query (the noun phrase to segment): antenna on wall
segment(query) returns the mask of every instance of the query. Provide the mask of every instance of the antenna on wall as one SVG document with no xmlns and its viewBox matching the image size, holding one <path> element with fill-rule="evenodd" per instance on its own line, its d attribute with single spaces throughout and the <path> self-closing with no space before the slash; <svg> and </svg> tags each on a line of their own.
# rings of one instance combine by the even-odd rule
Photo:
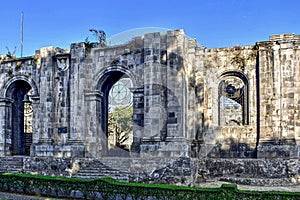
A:
<svg viewBox="0 0 300 200">
<path fill-rule="evenodd" d="M 23 57 L 23 32 L 24 28 L 23 30 L 24 26 L 23 28 L 24 24 L 24 13 L 22 10 L 21 15 L 21 26 L 20 35 L 20 39 L 21 53 L 21 57 Z"/>
</svg>

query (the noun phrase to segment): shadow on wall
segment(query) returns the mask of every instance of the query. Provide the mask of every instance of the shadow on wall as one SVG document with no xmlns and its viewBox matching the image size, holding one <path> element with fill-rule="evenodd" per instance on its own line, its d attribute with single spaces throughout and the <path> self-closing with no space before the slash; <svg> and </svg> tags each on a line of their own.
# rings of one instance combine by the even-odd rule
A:
<svg viewBox="0 0 300 200">
<path fill-rule="evenodd" d="M 256 149 L 251 148 L 249 145 L 249 144 L 237 142 L 234 138 L 227 138 L 221 145 L 220 143 L 214 146 L 211 151 L 207 154 L 208 157 L 213 158 L 256 158 Z"/>
</svg>

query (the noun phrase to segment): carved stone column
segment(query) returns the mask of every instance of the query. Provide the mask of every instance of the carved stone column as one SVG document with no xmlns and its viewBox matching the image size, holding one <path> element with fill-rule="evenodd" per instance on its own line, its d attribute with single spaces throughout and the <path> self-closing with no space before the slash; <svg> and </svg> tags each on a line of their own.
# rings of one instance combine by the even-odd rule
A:
<svg viewBox="0 0 300 200">
<path fill-rule="evenodd" d="M 10 155 L 12 153 L 10 152 L 11 146 L 11 120 L 9 117 L 11 116 L 10 112 L 11 112 L 12 103 L 13 101 L 11 99 L 7 98 L 0 98 L 0 156 Z"/>
</svg>

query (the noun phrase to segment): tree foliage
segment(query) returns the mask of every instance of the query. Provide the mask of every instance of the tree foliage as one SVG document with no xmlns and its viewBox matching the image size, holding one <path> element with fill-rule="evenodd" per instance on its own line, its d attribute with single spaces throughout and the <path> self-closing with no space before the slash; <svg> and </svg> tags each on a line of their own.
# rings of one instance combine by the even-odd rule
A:
<svg viewBox="0 0 300 200">
<path fill-rule="evenodd" d="M 132 122 L 133 111 L 132 106 L 127 106 L 125 107 L 116 107 L 112 113 L 109 113 L 108 132 L 111 137 L 115 134 L 115 136 L 116 140 L 115 145 L 119 147 L 124 147 L 129 148 L 128 145 L 128 141 L 132 133 L 133 127 L 133 120 Z"/>
</svg>

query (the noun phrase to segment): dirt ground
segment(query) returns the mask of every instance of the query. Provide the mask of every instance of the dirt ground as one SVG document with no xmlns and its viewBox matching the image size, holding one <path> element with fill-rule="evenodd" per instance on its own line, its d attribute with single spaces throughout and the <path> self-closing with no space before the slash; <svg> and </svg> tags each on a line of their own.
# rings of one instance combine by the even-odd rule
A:
<svg viewBox="0 0 300 200">
<path fill-rule="evenodd" d="M 286 186 L 271 186 L 255 186 L 241 185 L 237 185 L 238 189 L 243 190 L 260 191 L 283 191 L 296 192 L 300 192 L 300 184 L 296 185 Z M 207 183 L 203 183 L 198 187 L 205 187 L 212 188 L 221 187 L 222 184 L 230 184 L 232 183 L 224 182 L 205 182 Z"/>
</svg>

